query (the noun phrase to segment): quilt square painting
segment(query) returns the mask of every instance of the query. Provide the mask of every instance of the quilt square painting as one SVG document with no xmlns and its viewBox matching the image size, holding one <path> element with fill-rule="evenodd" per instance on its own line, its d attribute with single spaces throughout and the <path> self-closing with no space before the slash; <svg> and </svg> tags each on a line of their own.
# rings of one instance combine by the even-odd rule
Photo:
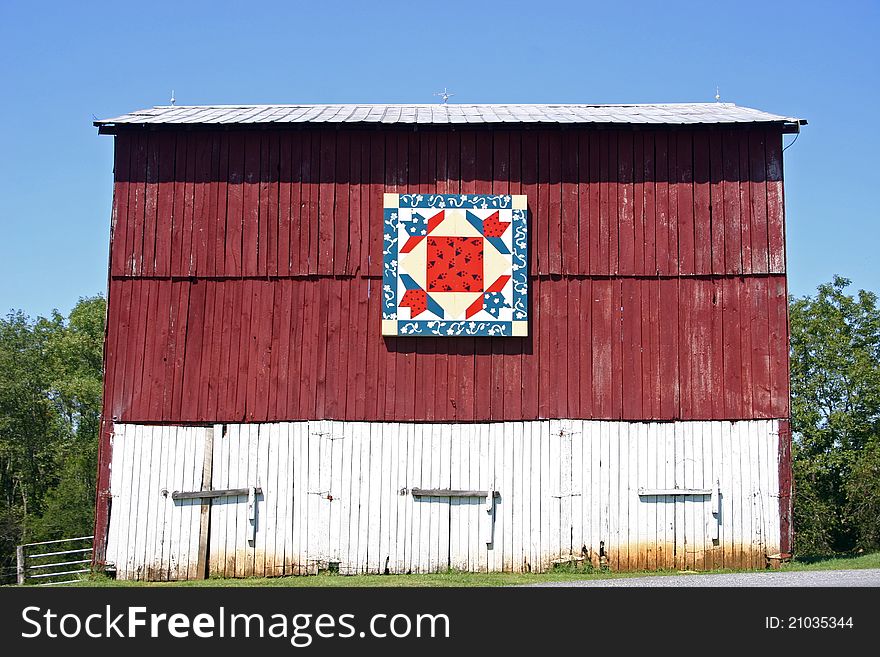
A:
<svg viewBox="0 0 880 657">
<path fill-rule="evenodd" d="M 398 336 L 524 336 L 528 335 L 527 220 L 527 198 L 520 195 L 462 194 L 384 194 L 383 289 L 382 334 Z"/>
</svg>

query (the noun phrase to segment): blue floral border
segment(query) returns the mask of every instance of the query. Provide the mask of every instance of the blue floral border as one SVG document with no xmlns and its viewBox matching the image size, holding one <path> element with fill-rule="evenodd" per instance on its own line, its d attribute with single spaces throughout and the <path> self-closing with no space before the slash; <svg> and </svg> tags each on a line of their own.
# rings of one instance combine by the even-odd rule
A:
<svg viewBox="0 0 880 657">
<path fill-rule="evenodd" d="M 397 335 L 467 336 L 512 336 L 512 321 L 481 321 L 399 320 Z M 528 243 L 527 210 L 517 209 L 512 211 L 513 249 L 513 269 L 512 273 L 513 289 L 513 319 L 519 321 L 528 321 Z M 398 234 L 398 208 L 384 208 L 383 221 L 383 320 L 397 320 Z M 452 208 L 501 209 L 510 208 L 512 204 L 512 195 L 466 194 L 400 194 L 399 199 L 399 208 Z"/>
</svg>

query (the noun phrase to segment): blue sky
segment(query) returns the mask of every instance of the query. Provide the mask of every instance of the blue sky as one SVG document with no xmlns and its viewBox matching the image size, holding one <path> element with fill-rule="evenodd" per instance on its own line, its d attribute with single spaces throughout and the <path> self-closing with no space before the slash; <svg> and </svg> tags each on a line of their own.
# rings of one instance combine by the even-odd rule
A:
<svg viewBox="0 0 880 657">
<path fill-rule="evenodd" d="M 446 86 L 456 93 L 451 102 L 710 102 L 719 85 L 722 100 L 810 120 L 795 145 L 785 152 L 789 286 L 792 294 L 807 294 L 837 273 L 851 278 L 855 286 L 880 292 L 879 130 L 871 123 L 880 101 L 879 2 L 732 2 L 600 2 L 542 0 L 538 2 L 233 2 L 65 3 L 47 4 L 6 0 L 0 6 L 0 154 L 0 312 L 17 307 L 32 315 L 69 310 L 79 297 L 105 291 L 112 175 L 112 138 L 97 135 L 91 120 L 167 102 L 173 88 L 179 103 L 435 102 L 434 92 Z"/>
</svg>

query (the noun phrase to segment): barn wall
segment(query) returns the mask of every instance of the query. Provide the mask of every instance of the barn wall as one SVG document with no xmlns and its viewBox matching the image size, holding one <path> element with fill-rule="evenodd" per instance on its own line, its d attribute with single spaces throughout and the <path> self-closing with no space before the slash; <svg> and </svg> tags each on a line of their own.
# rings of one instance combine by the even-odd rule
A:
<svg viewBox="0 0 880 657">
<path fill-rule="evenodd" d="M 539 129 L 535 130 L 344 130 L 122 131 L 117 137 L 110 275 L 155 277 L 382 276 L 382 193 L 509 193 L 529 196 L 531 275 L 651 276 L 760 274 L 785 272 L 781 136 L 778 126 L 722 129 L 634 130 Z"/>
<path fill-rule="evenodd" d="M 782 222 L 781 137 L 777 128 L 690 130 L 353 131 L 349 130 L 256 131 L 131 131 L 118 134 L 109 287 L 109 329 L 106 350 L 105 418 L 118 422 L 261 421 L 313 419 L 463 421 L 576 417 L 600 419 L 728 419 L 788 417 L 787 319 Z M 378 335 L 382 198 L 383 192 L 509 192 L 529 195 L 532 321 L 529 339 L 383 339 Z"/>
<path fill-rule="evenodd" d="M 559 559 L 584 558 L 598 566 L 602 547 L 611 569 L 765 567 L 765 556 L 779 552 L 780 534 L 778 471 L 778 421 L 641 423 L 554 420 L 550 421 L 470 424 L 412 424 L 321 421 L 200 427 L 117 425 L 113 438 L 112 511 L 106 559 L 124 579 L 183 579 L 197 577 L 198 539 L 205 533 L 209 573 L 228 577 L 314 573 L 336 560 L 342 573 L 435 572 L 451 568 L 475 571 L 544 571 Z M 246 496 L 212 502 L 209 525 L 200 525 L 200 505 L 192 500 L 173 501 L 169 492 L 200 490 L 206 444 L 211 445 L 211 486 L 215 489 L 260 486 L 264 494 L 257 499 L 255 527 L 248 521 Z M 485 499 L 413 498 L 411 488 L 497 489 L 494 515 L 487 514 Z M 714 515 L 710 496 L 640 497 L 638 489 L 711 488 L 716 481 L 720 484 L 719 513 Z"/>
<path fill-rule="evenodd" d="M 542 278 L 532 281 L 532 335 L 527 338 L 383 338 L 380 334 L 380 281 L 367 279 L 119 280 L 111 288 L 106 378 L 109 416 L 118 422 L 259 422 L 298 419 L 434 421 L 514 420 L 561 417 L 595 419 L 718 419 L 783 418 L 788 416 L 788 383 L 785 279 L 781 276 L 705 278 Z"/>
</svg>

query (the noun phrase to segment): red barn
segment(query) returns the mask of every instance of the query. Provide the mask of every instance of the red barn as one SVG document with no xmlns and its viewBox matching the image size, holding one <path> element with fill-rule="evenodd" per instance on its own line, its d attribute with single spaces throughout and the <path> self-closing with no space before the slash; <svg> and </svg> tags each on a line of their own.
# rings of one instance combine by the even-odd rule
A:
<svg viewBox="0 0 880 657">
<path fill-rule="evenodd" d="M 616 569 L 763 567 L 767 557 L 791 549 L 791 507 L 788 340 L 781 138 L 806 122 L 726 103 L 652 105 L 347 105 L 158 107 L 95 123 L 101 133 L 116 136 L 104 404 L 96 520 L 96 561 L 114 567 L 119 578 L 160 579 L 312 573 L 327 568 L 346 573 L 463 570 L 547 570 L 554 562 L 587 560 Z M 431 269 L 439 258 L 457 280 Z"/>
</svg>

